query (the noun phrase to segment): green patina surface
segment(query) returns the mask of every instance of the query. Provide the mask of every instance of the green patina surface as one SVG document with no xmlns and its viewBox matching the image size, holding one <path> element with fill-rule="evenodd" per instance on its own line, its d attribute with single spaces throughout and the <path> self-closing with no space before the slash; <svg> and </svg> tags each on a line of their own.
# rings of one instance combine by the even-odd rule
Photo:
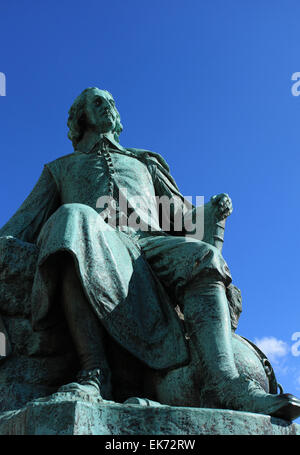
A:
<svg viewBox="0 0 300 455">
<path fill-rule="evenodd" d="M 241 294 L 232 284 L 230 271 L 221 253 L 225 222 L 233 208 L 228 194 L 215 195 L 202 209 L 185 202 L 162 156 L 150 151 L 123 147 L 119 142 L 122 124 L 112 96 L 106 91 L 93 88 L 84 91 L 75 101 L 69 112 L 69 135 L 74 147 L 73 153 L 46 164 L 36 185 L 21 207 L 0 231 L 0 312 L 11 352 L 0 364 L 0 411 L 12 413 L 1 416 L 0 431 L 13 425 L 21 432 L 36 432 L 24 424 L 25 415 L 32 414 L 32 423 L 41 414 L 42 425 L 35 430 L 48 432 L 44 414 L 46 408 L 58 412 L 57 431 L 103 434 L 108 431 L 119 433 L 123 424 L 127 431 L 142 433 L 144 427 L 133 424 L 138 416 L 151 422 L 152 432 L 168 428 L 173 434 L 189 431 L 226 432 L 237 435 L 239 431 L 290 433 L 298 430 L 287 423 L 273 423 L 261 413 L 292 420 L 300 414 L 300 402 L 294 397 L 277 394 L 277 382 L 270 363 L 256 347 L 235 333 L 241 311 Z M 136 396 L 173 407 L 147 408 L 117 404 Z M 186 219 L 192 222 L 204 213 L 204 235 L 200 238 L 187 228 Z M 173 199 L 168 211 L 159 210 L 156 197 Z M 81 403 L 64 403 L 64 393 L 81 394 Z M 46 396 L 50 398 L 21 410 L 29 401 Z M 253 412 L 257 415 L 216 410 L 202 408 L 219 408 Z M 107 196 L 115 203 L 101 204 Z M 171 426 L 164 426 L 168 414 Z M 111 400 L 110 404 L 101 404 L 102 399 Z M 84 422 L 92 422 L 90 431 Z M 125 416 L 132 426 L 125 425 Z"/>
</svg>

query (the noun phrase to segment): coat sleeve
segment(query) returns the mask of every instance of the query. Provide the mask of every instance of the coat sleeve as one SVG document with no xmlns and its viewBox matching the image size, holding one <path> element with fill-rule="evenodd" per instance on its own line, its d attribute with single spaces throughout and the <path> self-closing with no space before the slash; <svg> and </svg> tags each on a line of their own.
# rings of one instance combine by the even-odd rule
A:
<svg viewBox="0 0 300 455">
<path fill-rule="evenodd" d="M 212 203 L 212 200 L 204 204 L 204 197 L 199 205 L 195 206 L 181 194 L 173 178 L 170 174 L 168 165 L 160 155 L 152 152 L 147 152 L 148 168 L 152 176 L 157 197 L 167 196 L 168 199 L 173 201 L 169 211 L 162 211 L 160 206 L 160 222 L 161 228 L 165 231 L 163 224 L 170 225 L 169 233 L 173 235 L 191 237 L 197 240 L 203 241 L 217 247 L 221 252 L 224 240 L 225 223 L 226 219 L 219 219 L 218 214 L 217 206 Z"/>
<path fill-rule="evenodd" d="M 8 236 L 12 236 L 26 242 L 35 243 L 41 229 L 44 224 L 54 211 L 59 207 L 60 203 L 59 191 L 52 175 L 46 165 L 38 181 L 33 189 L 21 206 L 8 222 L 0 229 L 0 237 Z"/>
<path fill-rule="evenodd" d="M 190 213 L 192 213 L 194 206 L 187 200 L 183 197 L 178 188 L 174 179 L 170 174 L 168 165 L 166 163 L 160 155 L 149 153 L 148 158 L 148 167 L 150 171 L 159 203 L 160 224 L 162 229 L 166 232 L 168 227 L 170 235 L 183 236 L 187 234 L 185 217 Z M 170 201 L 169 206 L 167 201 Z M 165 200 L 166 205 L 163 204 Z"/>
</svg>

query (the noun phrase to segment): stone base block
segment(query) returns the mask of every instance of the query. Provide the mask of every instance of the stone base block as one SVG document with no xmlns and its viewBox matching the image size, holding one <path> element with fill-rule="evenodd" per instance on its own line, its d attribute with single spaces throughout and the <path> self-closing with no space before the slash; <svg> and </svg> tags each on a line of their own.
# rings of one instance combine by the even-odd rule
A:
<svg viewBox="0 0 300 455">
<path fill-rule="evenodd" d="M 152 406 L 144 406 L 133 404 L 120 404 L 111 402 L 101 403 L 93 403 L 77 400 L 68 400 L 57 402 L 32 402 L 22 409 L 0 414 L 0 435 L 300 435 L 300 425 L 295 424 L 263 415 L 226 410 L 162 406 L 158 407 Z"/>
</svg>

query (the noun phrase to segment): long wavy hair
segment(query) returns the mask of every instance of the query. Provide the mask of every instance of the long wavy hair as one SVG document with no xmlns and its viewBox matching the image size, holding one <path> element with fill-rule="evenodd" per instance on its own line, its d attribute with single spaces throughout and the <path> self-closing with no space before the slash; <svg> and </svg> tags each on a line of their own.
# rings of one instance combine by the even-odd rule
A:
<svg viewBox="0 0 300 455">
<path fill-rule="evenodd" d="M 82 138 L 87 127 L 87 122 L 85 110 L 86 105 L 87 101 L 88 95 L 92 90 L 96 89 L 96 87 L 89 87 L 82 92 L 75 100 L 70 109 L 68 113 L 69 114 L 67 124 L 69 128 L 68 137 L 72 142 L 74 149 Z M 115 140 L 119 143 L 119 136 L 123 129 L 123 126 L 121 122 L 120 115 L 116 108 L 115 109 L 117 115 L 117 119 L 115 128 L 113 132 Z M 112 96 L 109 92 L 105 90 L 110 96 Z"/>
</svg>

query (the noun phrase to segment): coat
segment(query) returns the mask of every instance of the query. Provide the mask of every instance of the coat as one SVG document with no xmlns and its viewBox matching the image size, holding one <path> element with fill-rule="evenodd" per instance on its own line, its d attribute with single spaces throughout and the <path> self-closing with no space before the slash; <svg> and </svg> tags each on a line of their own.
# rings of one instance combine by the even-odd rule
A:
<svg viewBox="0 0 300 455">
<path fill-rule="evenodd" d="M 167 293 L 151 269 L 138 245 L 139 236 L 162 236 L 171 235 L 162 230 L 160 217 L 153 199 L 154 195 L 173 197 L 180 207 L 183 199 L 170 173 L 167 165 L 160 155 L 145 150 L 124 148 L 118 145 L 110 143 L 105 153 L 84 153 L 76 152 L 62 157 L 45 165 L 37 184 L 17 212 L 0 231 L 0 236 L 13 236 L 23 241 L 38 244 L 39 254 L 32 293 L 32 323 L 35 330 L 40 330 L 51 325 L 51 315 L 55 307 L 56 287 L 52 262 L 47 259 L 61 251 L 68 251 L 73 255 L 81 282 L 90 303 L 109 334 L 126 349 L 150 367 L 156 369 L 174 368 L 189 362 L 189 350 L 184 334 L 184 328 Z M 96 209 L 99 197 L 109 194 L 114 196 L 125 188 L 131 204 L 131 209 L 149 229 L 141 231 L 129 229 L 121 231 L 110 227 L 107 232 L 103 232 L 103 219 L 99 215 L 103 207 Z M 176 210 L 176 203 L 170 214 L 171 230 Z M 139 204 L 134 205 L 134 196 L 140 196 Z M 176 234 L 184 235 L 184 231 Z"/>
</svg>

